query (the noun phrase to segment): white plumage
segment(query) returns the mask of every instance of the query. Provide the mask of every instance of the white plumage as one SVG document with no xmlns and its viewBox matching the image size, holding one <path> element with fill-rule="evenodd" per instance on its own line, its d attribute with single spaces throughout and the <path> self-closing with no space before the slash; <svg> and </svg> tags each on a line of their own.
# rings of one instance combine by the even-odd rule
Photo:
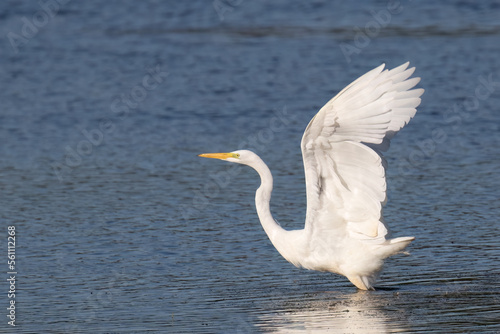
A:
<svg viewBox="0 0 500 334">
<path fill-rule="evenodd" d="M 325 105 L 310 122 L 305 131 L 301 144 L 306 179 L 307 205 L 305 228 L 301 230 L 286 231 L 273 219 L 269 207 L 273 183 L 271 173 L 266 165 L 255 153 L 245 150 L 223 153 L 202 154 L 203 157 L 216 158 L 252 166 L 261 176 L 261 185 L 256 193 L 256 208 L 261 223 L 271 241 L 283 257 L 296 266 L 314 270 L 327 271 L 346 276 L 359 289 L 372 289 L 384 259 L 403 250 L 415 238 L 405 237 L 386 240 L 387 231 L 382 218 L 382 208 L 386 201 L 385 162 L 380 152 L 388 149 L 390 140 L 415 114 L 424 89 L 412 89 L 421 78 L 409 78 L 415 70 L 406 63 L 391 70 L 384 70 L 384 65 L 379 66 L 359 78 L 345 88 Z"/>
</svg>

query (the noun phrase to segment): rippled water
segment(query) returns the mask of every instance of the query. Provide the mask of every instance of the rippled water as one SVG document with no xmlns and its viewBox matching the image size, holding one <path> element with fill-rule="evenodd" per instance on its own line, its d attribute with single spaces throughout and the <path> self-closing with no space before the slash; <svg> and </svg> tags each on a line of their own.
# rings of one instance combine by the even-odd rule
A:
<svg viewBox="0 0 500 334">
<path fill-rule="evenodd" d="M 91 2 L 44 2 L 13 1 L 0 3 L 1 60 L 0 163 L 0 212 L 6 253 L 7 226 L 16 226 L 16 329 L 8 326 L 5 307 L 0 332 L 45 333 L 227 333 L 280 332 L 287 333 L 500 332 L 499 208 L 500 78 L 500 4 L 495 1 L 476 3 L 450 1 L 393 2 L 370 0 L 352 4 L 334 2 L 194 1 Z M 259 179 L 251 169 L 197 158 L 195 154 L 244 147 L 256 150 L 270 166 L 275 178 L 272 209 L 280 223 L 290 229 L 302 227 L 305 215 L 305 188 L 299 144 L 302 133 L 311 116 L 333 95 L 358 76 L 385 61 L 391 68 L 409 60 L 416 68 L 426 92 L 416 118 L 395 138 L 387 155 L 389 200 L 384 216 L 395 236 L 416 236 L 409 255 L 389 259 L 375 292 L 357 291 L 343 276 L 295 269 L 274 250 L 258 222 L 252 201 Z M 7 283 L 0 304 L 8 307 Z M 10 269 L 3 263 L 4 278 Z"/>
</svg>

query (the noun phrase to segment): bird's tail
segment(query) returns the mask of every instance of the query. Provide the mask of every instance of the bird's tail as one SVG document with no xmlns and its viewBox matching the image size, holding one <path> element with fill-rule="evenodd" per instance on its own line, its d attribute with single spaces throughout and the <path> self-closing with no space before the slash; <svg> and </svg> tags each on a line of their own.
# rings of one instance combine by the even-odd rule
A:
<svg viewBox="0 0 500 334">
<path fill-rule="evenodd" d="M 415 238 L 416 237 L 397 237 L 399 238 L 390 239 L 385 241 L 378 250 L 383 259 L 393 255 L 397 254 L 403 251 Z"/>
</svg>

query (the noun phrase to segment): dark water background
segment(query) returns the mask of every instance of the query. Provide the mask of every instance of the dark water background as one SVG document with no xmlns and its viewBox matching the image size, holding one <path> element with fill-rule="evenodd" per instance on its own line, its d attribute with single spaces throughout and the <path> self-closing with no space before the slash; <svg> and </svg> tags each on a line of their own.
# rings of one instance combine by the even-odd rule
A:
<svg viewBox="0 0 500 334">
<path fill-rule="evenodd" d="M 500 332 L 500 226 L 498 222 L 500 189 L 500 1 L 439 1 L 272 1 L 64 1 L 4 1 L 0 3 L 0 211 L 3 255 L 0 270 L 7 279 L 7 225 L 16 227 L 16 329 L 7 325 L 8 283 L 3 284 L 0 331 L 6 333 L 233 333 L 278 332 L 289 333 Z M 416 68 L 426 92 L 416 118 L 393 141 L 387 156 L 389 163 L 386 220 L 395 236 L 416 236 L 409 255 L 389 259 L 375 292 L 357 291 L 343 276 L 295 269 L 274 250 L 258 222 L 252 202 L 259 178 L 249 168 L 196 158 L 197 153 L 227 151 L 243 147 L 255 150 L 269 164 L 275 179 L 272 208 L 278 221 L 287 228 L 302 228 L 305 212 L 305 188 L 299 144 L 303 129 L 319 108 L 349 82 L 384 61 L 391 68 L 409 60 Z"/>
</svg>

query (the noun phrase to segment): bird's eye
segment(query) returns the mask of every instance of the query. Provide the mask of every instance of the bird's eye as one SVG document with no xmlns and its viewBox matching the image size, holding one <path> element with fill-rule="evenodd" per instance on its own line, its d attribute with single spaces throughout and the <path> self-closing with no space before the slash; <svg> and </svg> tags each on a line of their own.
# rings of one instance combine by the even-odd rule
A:
<svg viewBox="0 0 500 334">
<path fill-rule="evenodd" d="M 240 158 L 240 154 L 238 153 L 236 153 L 235 156 L 236 158 Z"/>
</svg>

